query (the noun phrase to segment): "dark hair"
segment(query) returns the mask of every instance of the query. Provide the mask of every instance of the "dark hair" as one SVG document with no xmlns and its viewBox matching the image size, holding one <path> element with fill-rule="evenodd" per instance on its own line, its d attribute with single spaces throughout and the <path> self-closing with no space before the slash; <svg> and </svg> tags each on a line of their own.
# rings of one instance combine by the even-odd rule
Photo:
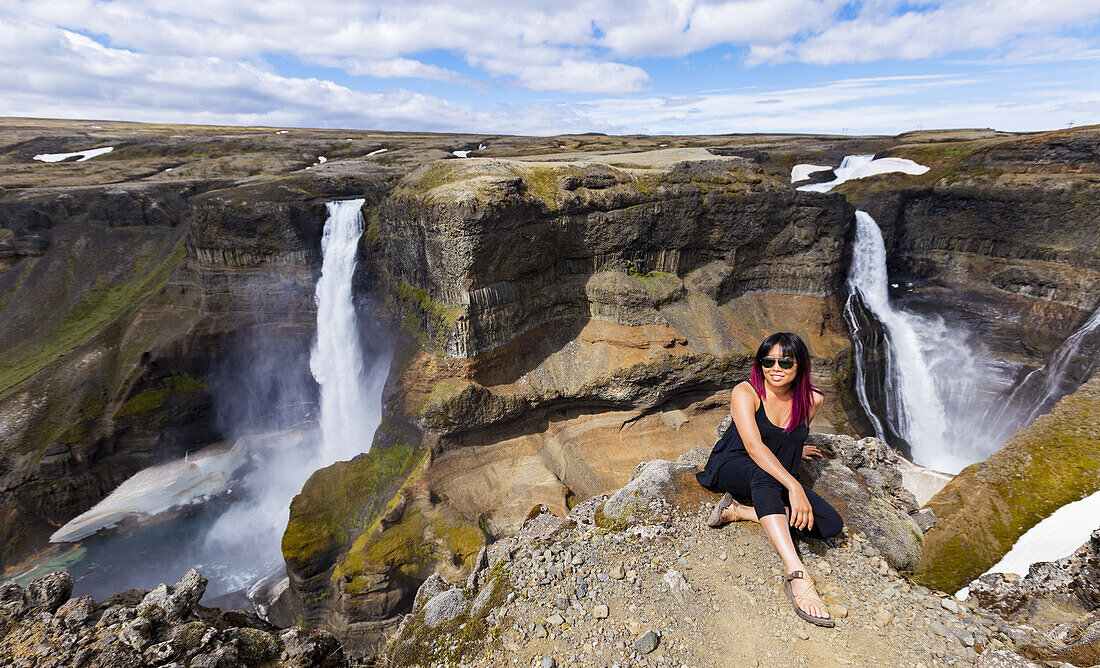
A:
<svg viewBox="0 0 1100 668">
<path fill-rule="evenodd" d="M 765 398 L 766 392 L 762 367 L 762 359 L 767 356 L 771 349 L 778 345 L 783 355 L 794 359 L 797 364 L 796 376 L 793 385 L 793 400 L 790 420 L 784 432 L 788 433 L 801 426 L 808 425 L 813 404 L 813 393 L 819 390 L 813 385 L 810 355 L 807 347 L 800 337 L 787 331 L 769 335 L 761 344 L 756 353 L 750 374 L 749 382 L 760 397 Z"/>
</svg>

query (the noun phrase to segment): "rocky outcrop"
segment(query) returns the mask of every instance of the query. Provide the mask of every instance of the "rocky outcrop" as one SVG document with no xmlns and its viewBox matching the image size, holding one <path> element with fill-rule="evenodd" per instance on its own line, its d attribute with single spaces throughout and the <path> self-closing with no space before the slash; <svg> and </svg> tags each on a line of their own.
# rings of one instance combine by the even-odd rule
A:
<svg viewBox="0 0 1100 668">
<path fill-rule="evenodd" d="M 1064 662 L 1079 666 L 1094 666 L 1100 659 L 1100 529 L 1092 533 L 1090 540 L 1071 556 L 1052 562 L 1034 563 L 1024 578 L 1013 574 L 992 573 L 983 575 L 969 585 L 969 599 L 1007 620 L 1024 625 L 1021 651 L 1032 659 Z"/>
<path fill-rule="evenodd" d="M 128 590 L 97 603 L 89 596 L 70 598 L 74 580 L 65 572 L 50 573 L 33 581 L 24 589 L 11 582 L 0 587 L 0 659 L 7 665 L 67 665 L 109 668 L 173 665 L 195 668 L 217 666 L 277 666 L 289 668 L 335 668 L 351 665 L 333 636 L 325 631 L 306 632 L 299 628 L 278 629 L 251 614 L 237 610 L 225 611 L 196 605 L 206 589 L 207 580 L 193 569 L 173 586 L 162 584 L 154 590 Z"/>
<path fill-rule="evenodd" d="M 1066 613 L 1076 617 L 1100 609 L 1100 528 L 1092 533 L 1090 540 L 1072 555 L 1053 562 L 1040 562 L 1032 565 L 1027 575 L 1022 577 L 1014 574 L 994 573 L 984 574 L 969 585 L 969 595 L 981 605 L 1007 618 L 1027 623 L 1038 628 L 1050 628 L 1049 620 L 1042 619 L 1043 607 L 1060 608 Z"/>
<path fill-rule="evenodd" d="M 633 479 L 609 498 L 593 497 L 562 518 L 540 508 L 517 535 L 489 545 L 487 563 L 464 581 L 449 582 L 435 575 L 422 585 L 412 609 L 382 652 L 388 666 L 426 666 L 446 662 L 468 665 L 595 665 L 621 663 L 648 665 L 741 665 L 766 654 L 778 665 L 908 665 L 980 661 L 980 655 L 998 653 L 1005 665 L 1026 665 L 1027 661 L 1014 652 L 1017 629 L 986 612 L 905 582 L 877 550 L 884 538 L 871 541 L 849 523 L 847 534 L 827 541 L 802 541 L 799 547 L 837 623 L 836 629 L 819 629 L 796 619 L 781 589 L 780 562 L 759 526 L 746 521 L 714 530 L 703 524 L 716 495 L 701 489 L 691 477 L 698 454 L 693 451 L 677 462 L 656 460 L 640 465 Z M 862 461 L 860 480 L 897 477 L 888 457 L 875 457 L 884 445 L 850 439 L 835 442 L 833 466 Z M 864 489 L 868 497 L 891 506 L 889 483 Z"/>
<path fill-rule="evenodd" d="M 984 461 L 966 468 L 929 501 L 928 505 L 940 520 L 925 537 L 925 549 L 917 575 L 918 582 L 947 591 L 956 591 L 995 564 L 1024 532 L 1062 506 L 1100 490 L 1100 455 L 1094 446 L 1100 436 L 1100 378 L 1093 378 L 1074 393 L 1063 398 L 1049 414 L 1042 416 L 1007 442 L 1003 448 Z"/>
<path fill-rule="evenodd" d="M 836 293 L 843 281 L 851 210 L 838 198 L 807 198 L 763 173 L 758 165 L 741 157 L 677 163 L 664 169 L 630 169 L 595 163 L 547 163 L 511 160 L 445 161 L 424 166 L 406 177 L 379 209 L 378 234 L 385 271 L 402 308 L 414 319 L 420 344 L 453 357 L 469 358 L 495 348 L 542 324 L 571 317 L 590 317 L 632 326 L 666 322 L 657 311 L 693 289 L 721 302 L 735 294 L 759 291 L 826 296 Z"/>
</svg>

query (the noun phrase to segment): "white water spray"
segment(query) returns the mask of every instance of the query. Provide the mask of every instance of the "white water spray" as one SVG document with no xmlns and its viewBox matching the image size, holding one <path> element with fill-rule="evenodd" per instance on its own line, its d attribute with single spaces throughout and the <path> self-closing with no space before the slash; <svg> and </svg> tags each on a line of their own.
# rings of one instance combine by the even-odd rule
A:
<svg viewBox="0 0 1100 668">
<path fill-rule="evenodd" d="M 966 343 L 966 333 L 948 327 L 941 318 L 918 315 L 897 309 L 889 301 L 885 246 L 881 232 L 872 217 L 863 211 L 856 211 L 857 227 L 848 282 L 850 293 L 859 293 L 865 305 L 882 325 L 886 334 L 885 383 L 885 416 L 875 416 L 868 400 L 864 376 L 863 352 L 857 344 L 857 394 L 879 437 L 885 438 L 885 429 L 879 417 L 888 421 L 898 434 L 910 444 L 914 461 L 931 468 L 953 473 L 988 454 L 986 448 L 974 438 L 975 388 L 988 373 L 982 360 Z M 854 326 L 850 298 L 845 313 Z"/>
<path fill-rule="evenodd" d="M 364 225 L 361 210 L 365 200 L 357 199 L 327 203 L 329 217 L 324 226 L 322 242 L 322 268 L 316 291 L 318 308 L 316 341 L 312 350 L 310 362 L 311 371 L 320 386 L 320 416 L 323 460 L 333 461 L 369 450 L 377 419 L 372 420 L 368 408 L 370 403 L 363 379 L 363 362 L 352 294 L 352 277 L 355 267 L 358 244 Z"/>
</svg>

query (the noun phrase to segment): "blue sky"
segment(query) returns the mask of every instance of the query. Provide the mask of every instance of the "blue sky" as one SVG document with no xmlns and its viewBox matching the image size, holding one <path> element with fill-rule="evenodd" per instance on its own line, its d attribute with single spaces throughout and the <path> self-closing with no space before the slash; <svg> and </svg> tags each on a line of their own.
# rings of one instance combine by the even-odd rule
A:
<svg viewBox="0 0 1100 668">
<path fill-rule="evenodd" d="M 983 127 L 1020 131 L 1100 123 L 1100 3 L 1093 0 L 943 0 L 936 2 L 889 0 L 744 0 L 701 2 L 674 0 L 415 2 L 256 0 L 9 0 L 0 7 L 0 115 L 250 125 L 539 134 L 579 132 L 703 134 L 737 132 L 895 133 L 918 128 Z"/>
</svg>

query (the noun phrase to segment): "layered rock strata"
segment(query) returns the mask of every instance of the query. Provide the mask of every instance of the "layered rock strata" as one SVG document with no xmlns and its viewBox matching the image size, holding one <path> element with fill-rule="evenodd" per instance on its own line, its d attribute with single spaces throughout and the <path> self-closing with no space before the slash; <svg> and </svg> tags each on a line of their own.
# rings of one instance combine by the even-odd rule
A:
<svg viewBox="0 0 1100 668">
<path fill-rule="evenodd" d="M 367 652 L 399 620 L 419 581 L 437 569 L 465 572 L 484 541 L 516 532 L 532 506 L 541 504 L 562 514 L 578 501 L 623 485 L 639 456 L 675 457 L 695 443 L 713 443 L 713 427 L 728 410 L 728 388 L 745 378 L 751 354 L 762 337 L 776 329 L 802 332 L 814 352 L 821 384 L 827 391 L 846 386 L 847 346 L 835 312 L 852 212 L 836 197 L 811 204 L 744 158 L 711 159 L 654 169 L 629 169 L 597 164 L 483 161 L 433 163 L 408 175 L 381 206 L 366 235 L 378 277 L 396 297 L 399 318 L 414 340 L 398 344 L 385 399 L 388 412 L 373 450 L 359 460 L 316 474 L 295 502 L 283 546 L 290 576 L 288 593 L 308 618 L 326 621 L 354 650 Z M 318 484 L 351 486 L 361 472 L 383 470 L 395 484 L 370 503 L 322 504 Z M 847 423 L 844 406 L 832 405 L 821 422 Z M 309 529 L 317 524 L 341 527 L 322 536 Z M 324 521 L 300 509 L 324 506 Z M 390 458 L 409 462 L 391 471 Z"/>
</svg>

